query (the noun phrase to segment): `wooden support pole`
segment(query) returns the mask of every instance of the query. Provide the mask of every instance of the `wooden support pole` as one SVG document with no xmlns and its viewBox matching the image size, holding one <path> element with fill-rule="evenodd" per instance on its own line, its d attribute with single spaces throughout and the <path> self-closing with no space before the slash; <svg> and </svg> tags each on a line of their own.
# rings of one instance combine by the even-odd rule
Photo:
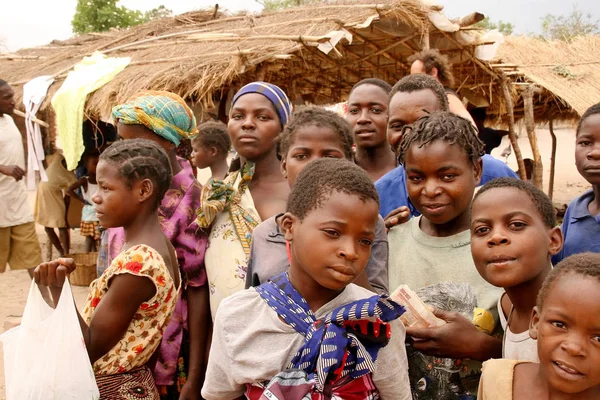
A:
<svg viewBox="0 0 600 400">
<path fill-rule="evenodd" d="M 524 103 L 524 108 L 525 110 L 524 117 L 526 129 L 533 155 L 534 163 L 533 178 L 533 182 L 536 187 L 543 190 L 543 167 L 536 136 L 535 128 L 533 104 L 533 96 L 534 88 L 531 84 L 526 90 L 522 91 L 522 95 Z"/>
<path fill-rule="evenodd" d="M 430 39 L 429 30 L 427 29 L 424 30 L 421 42 L 421 46 L 423 50 L 429 50 L 430 48 Z"/>
<path fill-rule="evenodd" d="M 557 139 L 553 127 L 553 120 L 552 117 L 549 121 L 549 129 L 552 140 L 552 149 L 551 160 L 550 173 L 549 182 L 548 195 L 552 201 L 553 195 L 554 184 L 555 174 L 556 155 L 557 145 Z"/>
<path fill-rule="evenodd" d="M 49 128 L 49 124 L 41 120 L 34 116 L 30 119 L 34 122 L 37 123 L 42 126 L 46 128 Z M 15 109 L 13 111 L 14 115 L 16 115 L 22 117 L 22 118 L 26 118 L 26 114 L 19 110 Z"/>
<path fill-rule="evenodd" d="M 518 171 L 519 175 L 522 180 L 527 180 L 525 168 L 522 155 L 517 139 L 515 132 L 515 128 L 513 106 L 512 97 L 510 93 L 509 86 L 509 82 L 507 78 L 506 78 L 501 81 L 502 88 L 506 103 L 509 117 L 509 138 L 517 160 L 518 167 Z"/>
</svg>

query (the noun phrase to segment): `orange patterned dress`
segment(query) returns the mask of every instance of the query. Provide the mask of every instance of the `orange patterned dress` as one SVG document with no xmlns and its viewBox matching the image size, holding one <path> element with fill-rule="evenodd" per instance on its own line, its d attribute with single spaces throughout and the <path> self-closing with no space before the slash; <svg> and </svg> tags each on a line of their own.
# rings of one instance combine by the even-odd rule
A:
<svg viewBox="0 0 600 400">
<path fill-rule="evenodd" d="M 151 279 L 156 288 L 156 294 L 147 302 L 142 303 L 133 318 L 123 338 L 107 353 L 93 364 L 94 370 L 97 377 L 127 372 L 142 367 L 148 362 L 160 343 L 165 329 L 176 303 L 178 291 L 161 255 L 151 247 L 143 245 L 138 245 L 121 252 L 112 262 L 102 276 L 91 283 L 89 296 L 83 311 L 84 320 L 89 324 L 97 307 L 109 288 L 109 282 L 112 277 L 122 274 L 130 274 Z"/>
</svg>

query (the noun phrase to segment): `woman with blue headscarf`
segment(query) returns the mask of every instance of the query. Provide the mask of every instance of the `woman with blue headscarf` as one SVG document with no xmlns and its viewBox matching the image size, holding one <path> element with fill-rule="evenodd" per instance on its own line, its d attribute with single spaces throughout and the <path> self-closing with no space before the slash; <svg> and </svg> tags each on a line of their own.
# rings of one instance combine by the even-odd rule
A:
<svg viewBox="0 0 600 400">
<path fill-rule="evenodd" d="M 228 129 L 233 146 L 239 156 L 239 160 L 234 160 L 230 174 L 222 181 L 210 181 L 203 189 L 197 221 L 200 227 L 210 228 L 209 243 L 205 257 L 205 264 L 209 282 L 211 314 L 213 318 L 222 299 L 245 288 L 245 283 L 252 231 L 263 220 L 285 211 L 289 190 L 289 186 L 280 169 L 280 163 L 277 157 L 276 139 L 291 116 L 292 105 L 285 93 L 277 86 L 263 82 L 253 82 L 241 88 L 234 97 L 229 115 Z"/>
<path fill-rule="evenodd" d="M 172 182 L 159 207 L 158 212 L 162 230 L 175 248 L 182 279 L 182 285 L 176 305 L 158 350 L 153 375 L 162 399 L 182 399 L 195 398 L 202 385 L 203 365 L 209 323 L 208 291 L 204 259 L 208 236 L 195 223 L 195 211 L 200 205 L 201 186 L 195 178 L 188 160 L 176 156 L 176 149 L 184 138 L 192 138 L 198 134 L 194 114 L 181 97 L 167 91 L 144 91 L 135 95 L 125 103 L 115 106 L 112 111 L 119 136 L 125 140 L 137 138 L 151 140 L 164 148 L 169 158 L 173 176 Z M 109 259 L 113 258 L 120 252 L 125 240 L 122 228 L 108 229 Z"/>
</svg>

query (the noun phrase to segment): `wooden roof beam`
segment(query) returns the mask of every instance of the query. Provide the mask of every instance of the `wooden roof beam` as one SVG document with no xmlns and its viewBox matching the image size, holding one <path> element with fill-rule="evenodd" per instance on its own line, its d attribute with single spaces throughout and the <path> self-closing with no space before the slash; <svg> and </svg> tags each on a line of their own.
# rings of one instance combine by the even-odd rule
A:
<svg viewBox="0 0 600 400">
<path fill-rule="evenodd" d="M 359 34 L 356 30 L 347 28 L 348 31 L 354 35 L 357 39 L 378 52 L 385 57 L 394 62 L 398 65 L 404 69 L 409 69 L 409 66 L 400 60 L 399 60 L 393 56 L 384 49 L 383 49 L 378 45 L 374 43 L 368 39 Z"/>
<path fill-rule="evenodd" d="M 492 69 L 490 68 L 481 61 L 477 59 L 474 55 L 469 52 L 467 52 L 468 57 L 485 71 L 496 79 L 500 79 L 499 75 Z M 465 49 L 463 48 L 466 46 L 464 46 L 459 43 L 450 35 L 445 32 L 441 31 L 438 31 L 447 38 L 459 48 Z"/>
</svg>

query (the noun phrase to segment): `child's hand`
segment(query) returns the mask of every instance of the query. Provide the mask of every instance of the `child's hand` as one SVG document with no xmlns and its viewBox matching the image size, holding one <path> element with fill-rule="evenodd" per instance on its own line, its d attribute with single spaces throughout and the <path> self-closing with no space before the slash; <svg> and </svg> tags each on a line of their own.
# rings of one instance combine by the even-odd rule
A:
<svg viewBox="0 0 600 400">
<path fill-rule="evenodd" d="M 62 288 L 67 275 L 75 270 L 76 266 L 73 259 L 69 258 L 59 258 L 59 259 L 41 264 L 36 267 L 34 271 L 34 278 L 37 285 L 50 287 Z"/>
<path fill-rule="evenodd" d="M 409 208 L 405 206 L 400 207 L 395 209 L 391 211 L 384 219 L 385 225 L 388 230 L 394 226 L 402 224 L 406 222 L 410 219 L 410 212 Z"/>
<path fill-rule="evenodd" d="M 439 327 L 429 328 L 406 327 L 406 335 L 415 339 L 412 345 L 414 349 L 428 355 L 439 357 L 460 359 L 467 358 L 479 360 L 483 361 L 493 357 L 501 357 L 501 342 L 497 339 L 487 335 L 479 331 L 472 322 L 458 313 L 434 309 L 433 312 L 437 317 L 446 321 L 446 324 Z"/>
</svg>

